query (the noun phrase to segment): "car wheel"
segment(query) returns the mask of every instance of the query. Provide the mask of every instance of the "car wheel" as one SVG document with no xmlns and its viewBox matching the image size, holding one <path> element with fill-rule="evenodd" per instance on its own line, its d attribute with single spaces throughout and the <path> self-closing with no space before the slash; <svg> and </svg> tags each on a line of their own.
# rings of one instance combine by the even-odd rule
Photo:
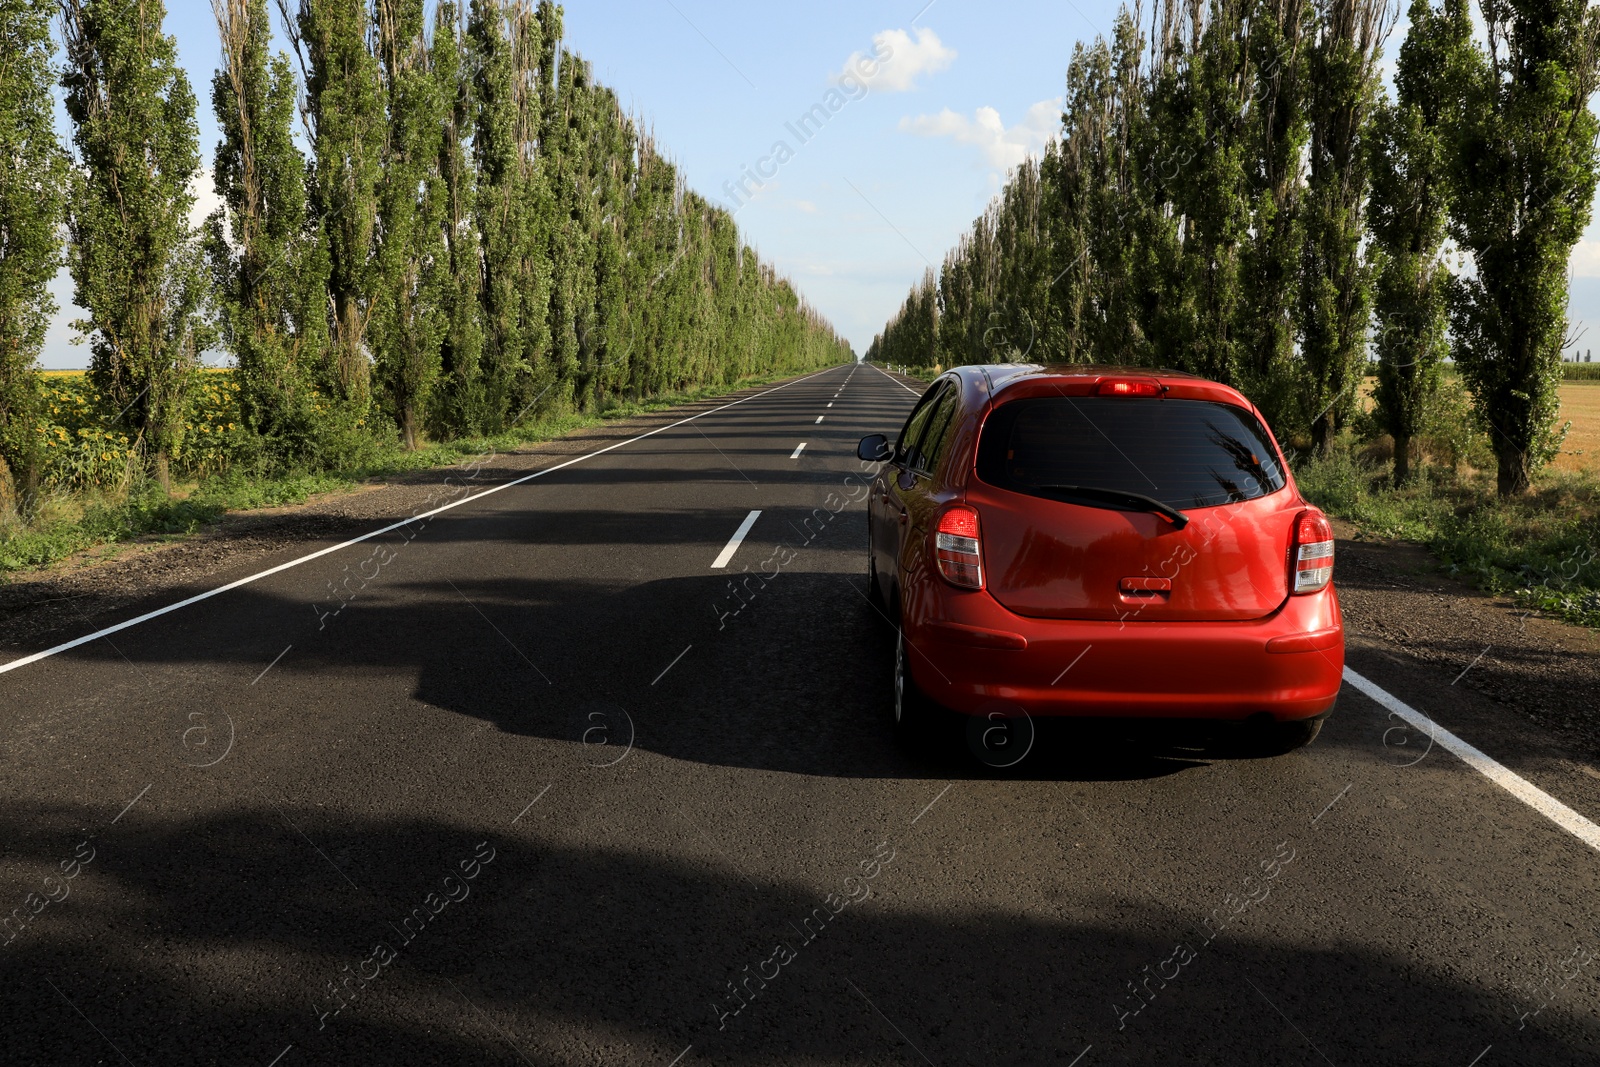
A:
<svg viewBox="0 0 1600 1067">
<path fill-rule="evenodd" d="M 870 522 L 869 521 L 868 539 L 867 596 L 870 604 L 876 608 L 883 608 L 884 599 L 879 584 L 871 538 Z"/>
<path fill-rule="evenodd" d="M 1267 756 L 1280 756 L 1310 745 L 1321 732 L 1324 718 L 1272 723 L 1263 727 L 1251 740 L 1249 747 L 1252 755 Z"/>
<path fill-rule="evenodd" d="M 895 654 L 893 720 L 896 734 L 903 740 L 909 741 L 925 733 L 932 718 L 932 707 L 930 702 L 917 686 L 911 672 L 908 660 L 910 653 L 903 629 L 897 629 Z"/>
</svg>

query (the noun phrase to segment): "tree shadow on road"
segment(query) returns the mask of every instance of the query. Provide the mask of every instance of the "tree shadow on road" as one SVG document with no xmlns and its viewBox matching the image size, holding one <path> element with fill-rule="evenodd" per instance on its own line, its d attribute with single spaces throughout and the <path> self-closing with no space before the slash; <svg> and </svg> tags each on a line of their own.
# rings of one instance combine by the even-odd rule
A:
<svg viewBox="0 0 1600 1067">
<path fill-rule="evenodd" d="M 1049 914 L 1024 914 L 974 888 L 955 897 L 922 879 L 942 848 L 936 831 L 909 829 L 902 839 L 821 860 L 813 882 L 757 876 L 584 841 L 582 829 L 529 820 L 501 835 L 433 819 L 366 819 L 332 809 L 244 804 L 226 814 L 195 818 L 155 801 L 110 826 L 102 813 L 69 805 L 9 803 L 0 824 L 9 851 L 0 887 L 18 905 L 85 838 L 94 850 L 63 901 L 46 906 L 4 948 L 5 1063 L 413 1064 L 626 1062 L 667 1064 L 692 1045 L 684 1063 L 1070 1063 L 1092 1044 L 1092 1063 L 1347 1063 L 1465 1064 L 1492 1042 L 1496 1064 L 1592 1063 L 1600 1045 L 1592 992 L 1573 985 L 1519 1031 L 1516 1017 L 1538 1005 L 1504 994 L 1504 975 L 1442 975 L 1396 952 L 1275 937 L 1273 923 L 1322 888 L 1294 874 L 1208 946 L 1203 903 L 1168 907 L 1062 882 Z M 1374 912 L 1368 946 L 1405 941 L 1404 921 Z M 429 893 L 458 898 L 434 908 Z"/>
</svg>

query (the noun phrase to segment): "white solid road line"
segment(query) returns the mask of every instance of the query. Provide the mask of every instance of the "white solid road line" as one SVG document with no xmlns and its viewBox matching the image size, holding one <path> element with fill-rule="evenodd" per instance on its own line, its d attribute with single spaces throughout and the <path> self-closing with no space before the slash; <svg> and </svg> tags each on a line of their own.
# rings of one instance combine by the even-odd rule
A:
<svg viewBox="0 0 1600 1067">
<path fill-rule="evenodd" d="M 752 510 L 743 521 L 727 544 L 711 565 L 711 569 L 722 569 L 727 566 L 761 513 L 761 510 Z"/>
<path fill-rule="evenodd" d="M 789 458 L 792 459 L 797 459 L 806 447 L 807 442 L 801 442 Z"/>
<path fill-rule="evenodd" d="M 895 384 L 916 396 L 921 397 L 921 393 L 911 388 L 896 380 L 890 375 L 874 365 L 871 365 L 873 369 Z"/>
<path fill-rule="evenodd" d="M 429 511 L 415 514 L 403 520 L 329 547 L 316 551 L 92 633 L 0 665 L 0 675 L 18 669 L 267 577 L 399 529 L 421 519 L 425 519 L 504 490 L 524 483 L 707 416 L 787 388 L 833 369 L 828 368 L 672 423 L 488 489 Z"/>
<path fill-rule="evenodd" d="M 1345 666 L 1343 678 L 1369 697 L 1411 725 L 1428 733 L 1437 743 L 1506 791 L 1594 849 L 1600 850 L 1600 826 L 1552 797 L 1471 745 L 1350 668 Z"/>
</svg>

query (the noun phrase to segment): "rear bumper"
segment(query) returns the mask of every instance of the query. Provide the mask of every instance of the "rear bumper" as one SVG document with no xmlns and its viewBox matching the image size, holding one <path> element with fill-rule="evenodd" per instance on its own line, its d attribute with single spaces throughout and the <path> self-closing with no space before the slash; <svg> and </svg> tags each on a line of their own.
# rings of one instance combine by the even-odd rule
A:
<svg viewBox="0 0 1600 1067">
<path fill-rule="evenodd" d="M 1013 715 L 1237 721 L 1265 714 L 1281 722 L 1326 715 L 1340 692 L 1344 659 L 1342 618 L 1332 585 L 1320 593 L 1292 598 L 1272 616 L 1246 622 L 1155 623 L 1036 619 L 1013 614 L 984 592 L 960 592 L 931 581 L 912 595 L 920 609 L 905 613 L 912 677 L 931 700 L 967 715 Z"/>
</svg>

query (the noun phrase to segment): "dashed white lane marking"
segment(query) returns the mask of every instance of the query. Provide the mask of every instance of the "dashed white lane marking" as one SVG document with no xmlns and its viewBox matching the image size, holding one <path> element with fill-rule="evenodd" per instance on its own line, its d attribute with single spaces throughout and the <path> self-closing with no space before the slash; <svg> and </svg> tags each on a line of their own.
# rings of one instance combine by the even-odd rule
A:
<svg viewBox="0 0 1600 1067">
<path fill-rule="evenodd" d="M 1347 666 L 1343 673 L 1344 679 L 1373 700 L 1413 726 L 1430 734 L 1437 743 L 1504 790 L 1592 848 L 1600 852 L 1600 826 L 1557 800 L 1430 719 Z"/>
<path fill-rule="evenodd" d="M 833 406 L 833 402 L 831 401 L 826 404 L 826 407 L 830 408 Z"/>
<path fill-rule="evenodd" d="M 711 569 L 723 569 L 729 563 L 761 513 L 761 510 L 752 510 L 746 517 L 711 565 Z"/>
<path fill-rule="evenodd" d="M 807 442 L 801 442 L 789 458 L 792 459 L 797 459 L 806 447 Z"/>
<path fill-rule="evenodd" d="M 818 424 L 822 423 L 824 419 L 824 415 L 820 415 L 816 418 L 815 423 Z"/>
<path fill-rule="evenodd" d="M 419 513 L 365 534 L 308 554 L 111 626 L 0 665 L 0 674 L 16 670 L 243 586 L 396 530 L 419 520 L 428 518 L 656 435 L 688 423 L 790 387 L 827 371 L 821 371 L 688 417 L 628 439 L 534 472 L 428 511 Z"/>
</svg>

